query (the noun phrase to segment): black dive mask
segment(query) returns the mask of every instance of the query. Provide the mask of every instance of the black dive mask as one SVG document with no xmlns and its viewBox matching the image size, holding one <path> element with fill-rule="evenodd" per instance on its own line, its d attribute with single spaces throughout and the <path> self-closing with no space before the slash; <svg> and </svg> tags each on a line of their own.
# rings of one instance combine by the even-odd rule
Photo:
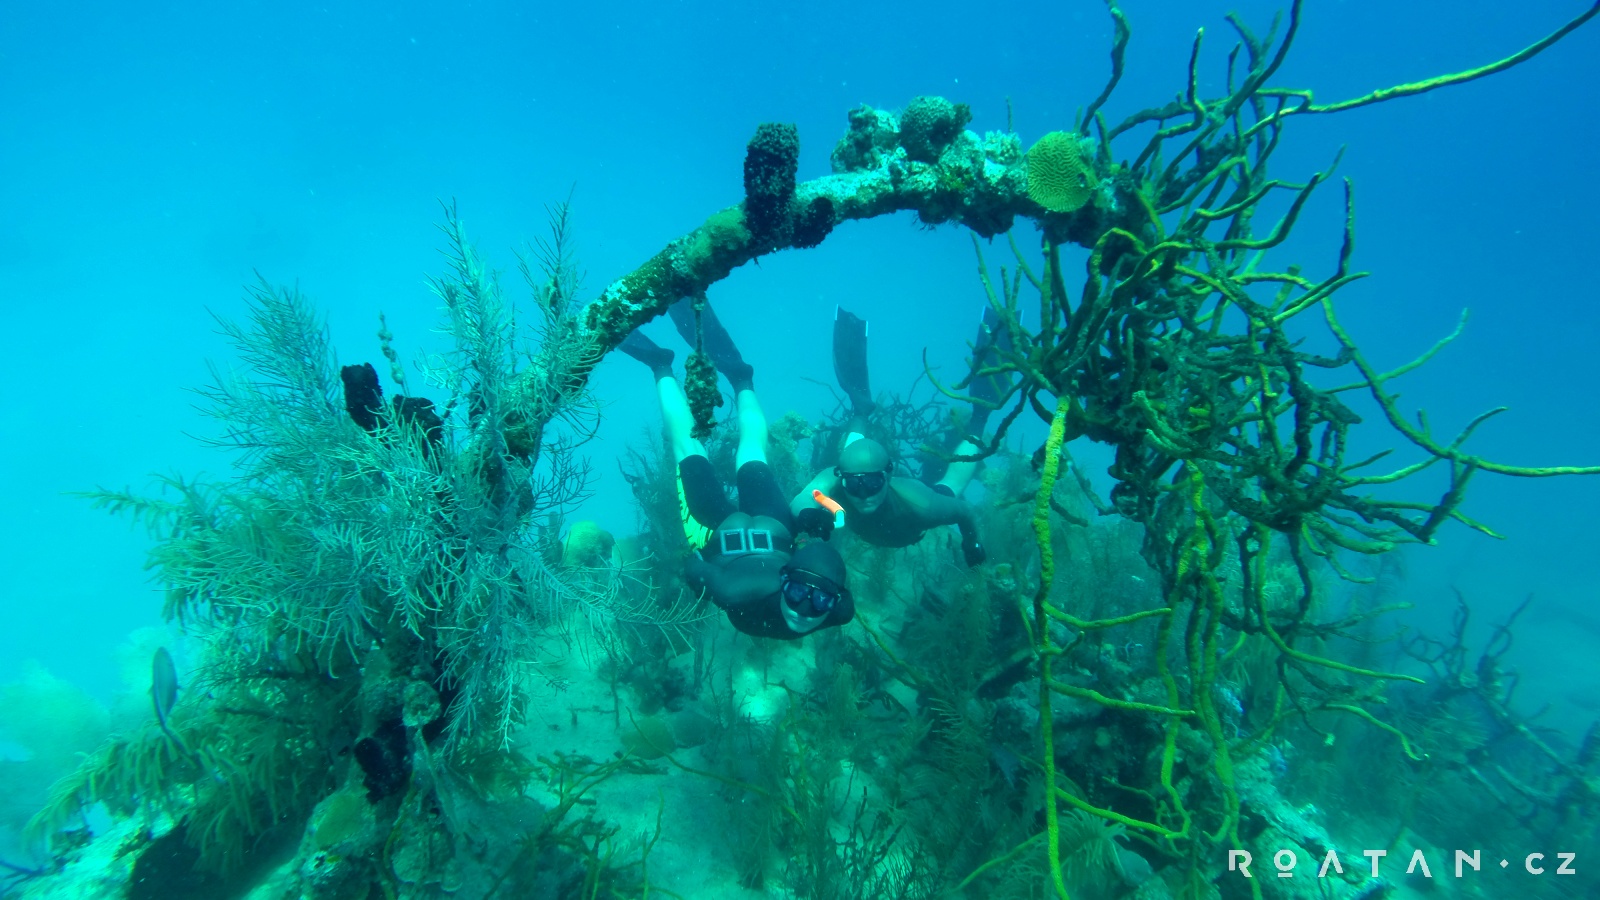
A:
<svg viewBox="0 0 1600 900">
<path fill-rule="evenodd" d="M 888 482 L 888 475 L 885 471 L 862 473 L 839 473 L 845 492 L 853 497 L 862 498 L 868 498 L 876 495 L 884 489 Z"/>
<path fill-rule="evenodd" d="M 830 580 L 806 571 L 786 568 L 780 573 L 780 590 L 786 605 L 800 615 L 810 618 L 828 615 L 843 595 L 841 588 Z"/>
</svg>

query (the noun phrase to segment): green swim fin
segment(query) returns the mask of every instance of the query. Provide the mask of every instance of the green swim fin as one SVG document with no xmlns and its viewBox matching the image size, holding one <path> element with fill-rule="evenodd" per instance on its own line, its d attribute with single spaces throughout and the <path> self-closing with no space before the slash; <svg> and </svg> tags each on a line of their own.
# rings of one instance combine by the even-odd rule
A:
<svg viewBox="0 0 1600 900">
<path fill-rule="evenodd" d="M 859 416 L 869 414 L 874 407 L 867 361 L 868 322 L 848 311 L 836 307 L 833 340 L 833 360 L 837 383 L 849 398 L 853 413 Z"/>
</svg>

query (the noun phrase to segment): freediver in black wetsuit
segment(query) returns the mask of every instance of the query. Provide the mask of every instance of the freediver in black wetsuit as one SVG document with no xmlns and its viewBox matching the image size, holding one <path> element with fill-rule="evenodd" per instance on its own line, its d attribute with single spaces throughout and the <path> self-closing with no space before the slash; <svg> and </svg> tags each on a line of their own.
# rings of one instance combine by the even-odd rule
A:
<svg viewBox="0 0 1600 900">
<path fill-rule="evenodd" d="M 767 422 L 753 388 L 753 372 L 708 305 L 701 312 L 701 347 L 734 388 L 739 440 L 736 454 L 738 506 L 729 501 L 701 442 L 692 435 L 693 417 L 685 394 L 672 372 L 673 353 L 635 330 L 619 349 L 649 366 L 656 380 L 658 396 L 686 510 L 685 533 L 699 552 L 685 567 L 690 588 L 701 592 L 726 613 L 737 630 L 757 636 L 796 639 L 820 629 L 846 624 L 855 614 L 844 562 L 823 537 L 796 533 L 795 523 L 766 458 Z M 685 299 L 668 311 L 682 336 L 693 346 L 696 335 L 693 309 Z"/>
<path fill-rule="evenodd" d="M 827 535 L 832 515 L 815 505 L 813 490 L 831 497 L 844 509 L 845 524 L 867 543 L 885 547 L 903 547 L 916 543 L 932 528 L 954 524 L 960 530 L 963 555 L 968 565 L 980 565 L 987 557 L 978 532 L 975 511 L 960 495 L 976 471 L 977 462 L 952 462 L 940 480 L 931 486 L 913 478 L 893 475 L 892 459 L 883 445 L 861 433 L 860 424 L 874 407 L 866 361 L 867 321 L 839 308 L 834 327 L 834 359 L 836 378 L 850 400 L 854 421 L 835 466 L 817 473 L 791 502 L 790 508 L 801 528 Z M 957 445 L 955 456 L 975 454 L 991 407 L 975 403 L 965 438 Z M 998 319 L 986 308 L 974 353 L 974 371 L 981 369 L 997 338 Z M 1003 386 L 992 377 L 975 379 L 970 390 L 975 397 L 993 402 L 1000 398 Z"/>
</svg>

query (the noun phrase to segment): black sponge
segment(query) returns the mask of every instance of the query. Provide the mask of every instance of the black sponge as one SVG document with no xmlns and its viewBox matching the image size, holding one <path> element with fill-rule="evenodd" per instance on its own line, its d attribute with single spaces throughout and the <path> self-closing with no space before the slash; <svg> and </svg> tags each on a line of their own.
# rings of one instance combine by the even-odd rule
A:
<svg viewBox="0 0 1600 900">
<path fill-rule="evenodd" d="M 798 168 L 799 144 L 797 129 L 793 124 L 764 123 L 758 127 L 755 135 L 748 144 L 744 165 L 745 206 L 746 222 L 753 236 L 762 243 L 778 246 L 786 244 L 789 234 L 790 205 L 794 198 Z"/>
<path fill-rule="evenodd" d="M 347 413 L 360 427 L 369 432 L 378 430 L 382 408 L 382 389 L 375 369 L 369 362 L 358 365 L 343 366 L 341 372 Z"/>
</svg>

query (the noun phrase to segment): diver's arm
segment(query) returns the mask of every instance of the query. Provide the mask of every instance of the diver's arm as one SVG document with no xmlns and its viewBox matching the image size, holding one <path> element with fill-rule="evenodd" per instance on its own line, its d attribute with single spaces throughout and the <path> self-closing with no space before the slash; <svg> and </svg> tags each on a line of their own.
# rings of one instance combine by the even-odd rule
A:
<svg viewBox="0 0 1600 900">
<path fill-rule="evenodd" d="M 810 481 L 792 500 L 790 506 L 791 515 L 799 516 L 800 512 L 808 508 L 818 508 L 813 498 L 813 490 L 820 490 L 824 495 L 832 496 L 838 490 L 839 480 L 831 468 L 818 472 Z"/>
<path fill-rule="evenodd" d="M 836 525 L 836 519 L 831 507 L 826 509 L 815 501 L 816 492 L 828 495 L 837 488 L 839 478 L 829 469 L 817 474 L 791 502 L 791 509 L 797 536 L 802 533 L 824 540 L 829 540 Z"/>
<path fill-rule="evenodd" d="M 958 525 L 964 534 L 976 530 L 976 517 L 970 505 L 958 498 L 941 493 L 921 482 L 910 478 L 898 477 L 891 481 L 892 488 L 902 501 L 907 512 L 923 530 L 943 525 Z"/>
<path fill-rule="evenodd" d="M 985 556 L 978 533 L 976 514 L 972 506 L 959 498 L 939 492 L 921 482 L 906 478 L 895 478 L 890 484 L 903 503 L 907 515 L 911 516 L 922 531 L 944 525 L 957 525 L 962 537 L 962 549 L 969 564 L 975 565 L 983 561 Z"/>
</svg>

